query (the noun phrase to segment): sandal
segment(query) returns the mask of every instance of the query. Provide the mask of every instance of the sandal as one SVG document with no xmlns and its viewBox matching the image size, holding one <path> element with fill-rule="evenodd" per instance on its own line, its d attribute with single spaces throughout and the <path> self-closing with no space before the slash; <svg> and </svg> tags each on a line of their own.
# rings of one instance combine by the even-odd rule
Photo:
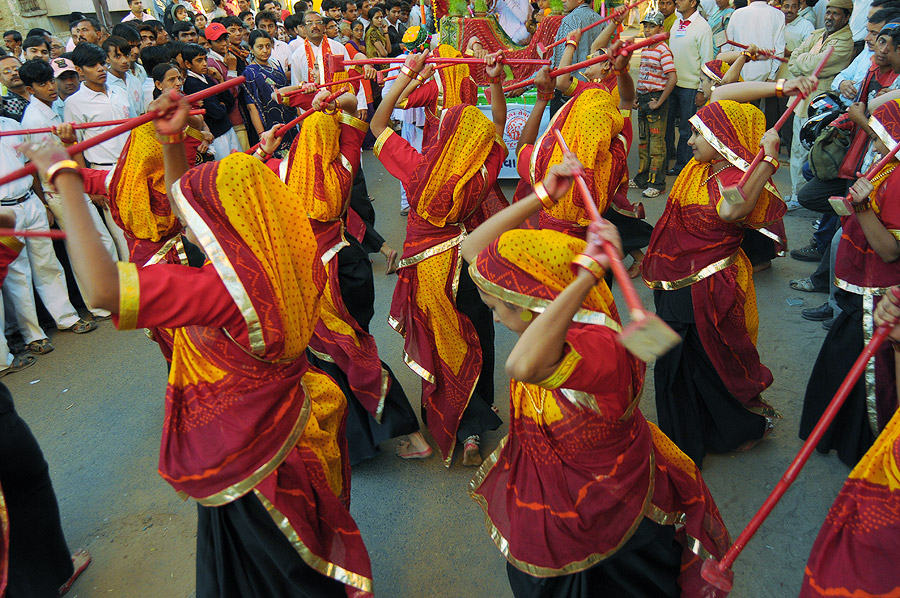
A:
<svg viewBox="0 0 900 598">
<path fill-rule="evenodd" d="M 806 277 L 806 278 L 790 280 L 789 284 L 790 288 L 798 291 L 807 292 L 828 292 L 826 291 L 822 291 L 816 288 L 813 283 L 810 277 Z"/>
<path fill-rule="evenodd" d="M 765 439 L 771 435 L 774 430 L 776 419 L 771 417 L 766 417 L 766 423 L 762 437 L 761 438 L 748 440 L 732 451 L 738 453 L 746 452 L 752 449 Z"/>
<path fill-rule="evenodd" d="M 65 595 L 80 575 L 84 572 L 91 562 L 92 558 L 88 552 L 82 549 L 80 549 L 71 555 L 74 571 L 72 575 L 69 579 L 59 590 L 59 596 Z"/>
<path fill-rule="evenodd" d="M 33 365 L 37 360 L 32 356 L 23 354 L 14 356 L 12 363 L 6 368 L 0 371 L 0 377 L 23 370 Z"/>
<path fill-rule="evenodd" d="M 87 321 L 83 319 L 79 319 L 75 324 L 63 330 L 72 332 L 77 334 L 81 334 L 90 332 L 98 328 L 98 324 L 93 321 Z"/>
<path fill-rule="evenodd" d="M 47 338 L 36 340 L 27 344 L 27 348 L 30 353 L 38 355 L 43 355 L 53 351 L 54 347 Z"/>
<path fill-rule="evenodd" d="M 396 450 L 396 453 L 400 458 L 408 460 L 419 459 L 426 459 L 432 456 L 433 450 L 430 445 L 426 450 L 415 452 L 410 452 L 409 449 L 413 446 L 409 440 L 401 441 Z"/>
<path fill-rule="evenodd" d="M 482 459 L 479 446 L 480 442 L 480 437 L 477 435 L 473 435 L 466 438 L 464 442 L 464 451 L 462 464 L 465 466 L 478 466 L 482 464 Z"/>
</svg>

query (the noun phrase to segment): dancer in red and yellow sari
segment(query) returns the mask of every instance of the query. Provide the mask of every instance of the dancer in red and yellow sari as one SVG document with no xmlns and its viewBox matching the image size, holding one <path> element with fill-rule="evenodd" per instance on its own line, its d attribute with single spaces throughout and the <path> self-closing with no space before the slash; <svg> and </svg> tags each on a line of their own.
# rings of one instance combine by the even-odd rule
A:
<svg viewBox="0 0 900 598">
<path fill-rule="evenodd" d="M 700 466 L 706 453 L 750 448 L 770 431 L 777 413 L 760 395 L 773 381 L 770 370 L 761 364 L 756 347 L 758 319 L 751 264 L 740 247 L 745 228 L 761 228 L 782 217 L 787 209 L 769 178 L 774 170 L 774 164 L 762 161 L 744 188 L 748 200 L 736 207 L 722 199 L 721 187 L 736 186 L 761 143 L 772 162 L 777 154 L 778 134 L 766 131 L 763 112 L 751 105 L 724 100 L 702 107 L 690 121 L 695 129 L 690 141 L 695 156 L 675 181 L 664 212 L 655 227 L 643 265 L 643 279 L 653 291 L 658 315 L 683 337 L 683 343 L 655 362 L 655 383 L 657 410 L 661 429 Z"/>
<path fill-rule="evenodd" d="M 348 398 L 347 434 L 350 465 L 378 455 L 378 445 L 389 438 L 416 433 L 419 428 L 418 421 L 402 388 L 387 365 L 380 360 L 374 338 L 369 333 L 349 311 L 343 297 L 353 289 L 343 290 L 338 257 L 349 247 L 346 232 L 349 198 L 355 175 L 360 166 L 361 146 L 369 125 L 351 115 L 356 113 L 356 97 L 348 92 L 338 100 L 344 110 L 334 116 L 317 112 L 305 119 L 286 159 L 275 165 L 271 160 L 268 165 L 276 168 L 310 220 L 326 275 L 320 319 L 310 341 L 313 363 L 337 381 Z M 361 264 L 371 271 L 371 264 Z"/>
<path fill-rule="evenodd" d="M 155 122 L 159 133 L 172 137 L 164 147 L 166 178 L 175 210 L 210 261 L 200 269 L 159 263 L 145 268 L 98 259 L 97 240 L 80 227 L 72 237 L 85 251 L 74 257 L 74 266 L 88 276 L 92 295 L 115 311 L 119 329 L 153 326 L 176 328 L 158 470 L 175 490 L 198 501 L 197 596 L 299 595 L 313 588 L 326 596 L 371 596 L 371 570 L 365 546 L 349 510 L 349 474 L 344 447 L 345 398 L 331 379 L 309 367 L 304 353 L 319 317 L 320 297 L 327 282 L 309 222 L 279 178 L 260 162 L 242 153 L 188 170 L 179 136 L 189 108 L 183 98 L 175 105 L 163 96 L 152 107 L 168 115 Z M 69 220 L 83 222 L 88 213 L 77 201 L 82 187 L 77 176 L 65 170 L 55 176 Z M 59 154 L 28 152 L 44 171 Z"/>
<path fill-rule="evenodd" d="M 723 554 L 729 543 L 728 534 L 696 466 L 660 430 L 644 419 L 638 407 L 646 365 L 626 352 L 617 339 L 618 327 L 612 295 L 603 279 L 599 246 L 552 230 L 512 230 L 543 203 L 533 193 L 486 222 L 463 242 L 463 255 L 472 260 L 471 275 L 496 318 L 520 336 L 505 365 L 510 376 L 510 432 L 472 480 L 470 495 L 484 508 L 488 532 L 508 561 L 507 572 L 515 597 L 586 598 L 599 595 L 642 597 L 723 597 L 700 579 L 700 567 L 705 556 Z M 543 182 L 547 201 L 559 198 L 574 161 L 569 158 L 560 166 L 553 167 Z M 615 228 L 609 223 L 591 228 L 619 247 Z M 575 264 L 588 263 L 590 271 Z"/>
<path fill-rule="evenodd" d="M 872 316 L 875 307 L 890 287 L 900 283 L 900 204 L 896 199 L 900 184 L 900 171 L 896 170 L 899 161 L 895 158 L 869 181 L 861 178 L 850 188 L 859 213 L 842 218 L 842 232 L 834 266 L 835 300 L 841 309 L 824 341 L 812 370 L 805 395 L 799 433 L 801 438 L 807 438 L 859 354 L 874 332 Z M 823 454 L 835 449 L 841 461 L 852 467 L 858 463 L 897 408 L 896 388 L 894 384 L 893 355 L 890 347 L 884 346 L 868 364 L 864 376 L 857 382 L 837 416 L 816 448 Z M 862 167 L 863 172 L 900 142 L 900 100 L 890 100 L 873 110 L 868 125 L 877 140 L 871 142 Z"/>
<path fill-rule="evenodd" d="M 373 118 L 372 129 L 377 135 L 375 153 L 389 172 L 405 186 L 411 209 L 407 225 L 407 233 L 388 323 L 404 337 L 405 361 L 422 379 L 423 416 L 447 466 L 451 464 L 457 439 L 464 443 L 464 465 L 480 465 L 479 441 L 482 433 L 500 427 L 501 421 L 491 408 L 493 400 L 493 326 L 489 311 L 480 300 L 459 252 L 459 244 L 467 234 L 483 221 L 483 200 L 495 183 L 507 151 L 500 136 L 506 117 L 505 102 L 499 82 L 501 66 L 498 60 L 488 69 L 497 80 L 492 84 L 493 124 L 474 106 L 457 105 L 441 114 L 440 129 L 420 154 L 386 125 L 392 108 L 411 78 L 402 71 Z M 406 69 L 417 72 L 428 54 L 407 57 Z"/>
<path fill-rule="evenodd" d="M 869 449 L 853 469 L 830 510 L 812 548 L 805 570 L 799 598 L 868 597 L 887 597 L 900 596 L 900 574 L 896 566 L 896 556 L 900 547 L 900 409 L 895 412 Z M 874 324 L 878 326 L 900 318 L 900 301 L 889 291 L 874 312 Z M 900 351 L 888 348 L 895 372 L 900 370 Z M 890 335 L 895 344 L 900 338 L 900 330 L 896 326 Z M 895 376 L 891 381 L 896 394 L 898 380 Z"/>
</svg>

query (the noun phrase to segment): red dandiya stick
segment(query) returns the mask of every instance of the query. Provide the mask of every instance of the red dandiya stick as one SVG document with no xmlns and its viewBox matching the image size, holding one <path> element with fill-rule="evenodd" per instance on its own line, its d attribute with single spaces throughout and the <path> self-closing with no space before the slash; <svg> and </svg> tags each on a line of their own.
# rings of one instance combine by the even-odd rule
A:
<svg viewBox="0 0 900 598">
<path fill-rule="evenodd" d="M 282 137 L 292 128 L 301 122 L 311 114 L 317 110 L 313 108 L 309 108 L 297 117 L 286 123 L 276 131 L 274 136 L 277 138 Z M 330 95 L 323 100 L 321 104 L 326 104 L 334 100 L 347 92 L 343 91 L 339 91 Z M 261 141 L 247 150 L 247 153 L 252 153 L 260 147 Z"/>
<path fill-rule="evenodd" d="M 95 146 L 121 134 L 130 131 L 163 115 L 161 111 L 153 110 L 125 122 L 107 131 L 101 133 L 91 138 L 65 148 L 66 152 L 71 156 Z M 245 77 L 241 76 L 184 97 L 189 103 L 193 103 L 245 82 Z M 0 185 L 35 173 L 37 169 L 34 163 L 29 163 L 24 167 L 0 177 Z"/>
<path fill-rule="evenodd" d="M 829 198 L 829 202 L 832 207 L 839 216 L 848 216 L 855 213 L 851 200 L 851 195 L 848 193 L 845 197 L 835 196 Z M 895 144 L 888 154 L 871 167 L 863 176 L 870 181 L 876 175 L 893 159 L 900 149 L 900 144 Z"/>
<path fill-rule="evenodd" d="M 620 15 L 625 15 L 629 11 L 647 1 L 648 0 L 638 0 L 638 1 L 624 6 L 621 11 L 614 11 L 612 14 L 578 30 L 581 34 L 593 28 L 609 21 Z M 565 43 L 568 37 L 563 38 L 545 46 L 539 43 L 537 45 L 537 54 L 541 57 L 545 57 L 547 51 L 552 49 L 561 44 Z"/>
<path fill-rule="evenodd" d="M 116 120 L 81 123 L 67 123 L 72 125 L 75 130 L 80 130 L 99 127 L 120 125 L 129 121 L 131 119 L 116 119 Z M 47 127 L 45 128 L 29 129 L 5 131 L 0 131 L 0 137 L 4 136 L 52 133 L 53 127 Z M 190 115 L 203 115 L 206 113 L 205 109 L 196 109 L 190 111 Z"/>
<path fill-rule="evenodd" d="M 703 562 L 700 575 L 708 582 L 719 589 L 730 591 L 733 581 L 733 574 L 731 567 L 736 559 L 788 489 L 804 466 L 816 446 L 832 422 L 861 375 L 867 363 L 884 342 L 896 322 L 890 324 L 879 326 L 861 354 L 854 363 L 844 380 L 810 435 L 779 481 L 766 500 L 719 562 L 713 556 Z M 900 293 L 895 286 L 891 290 L 896 297 L 900 297 Z"/>
<path fill-rule="evenodd" d="M 740 204 L 747 200 L 744 194 L 743 189 L 749 178 L 753 172 L 762 160 L 765 154 L 764 149 L 761 147 L 746 171 L 743 174 L 736 187 L 723 188 L 720 184 L 720 189 L 723 197 L 726 201 L 732 204 Z M 795 96 L 785 111 L 773 127 L 777 133 L 793 113 L 796 107 L 807 96 L 801 93 Z M 833 47 L 829 47 L 825 52 L 821 60 L 812 75 L 817 77 L 824 68 L 826 63 L 833 51 Z"/>
<path fill-rule="evenodd" d="M 314 88 L 318 90 L 337 85 L 358 81 L 364 79 L 366 75 L 356 75 L 342 80 L 328 82 L 316 85 Z M 278 95 L 281 97 L 287 97 L 299 94 L 304 93 L 303 89 L 299 89 L 291 91 Z M 309 94 L 314 92 L 305 92 Z"/>
<path fill-rule="evenodd" d="M 66 233 L 61 230 L 50 229 L 46 230 L 19 230 L 3 228 L 0 228 L 0 237 L 39 237 L 55 239 L 66 239 Z"/>
<path fill-rule="evenodd" d="M 774 51 L 768 50 L 759 49 L 758 52 L 760 55 L 786 63 L 788 62 L 788 59 L 780 56 L 775 55 Z M 727 39 L 726 43 L 745 50 L 749 49 L 749 46 L 736 42 Z"/>
<path fill-rule="evenodd" d="M 554 77 L 576 71 L 600 62 L 606 61 L 613 57 L 608 54 L 604 54 L 566 67 L 561 67 L 550 71 L 549 76 Z M 661 41 L 665 41 L 669 37 L 669 33 L 659 33 L 638 42 L 623 46 L 616 55 L 625 56 L 638 49 L 653 45 Z M 534 84 L 534 77 L 505 87 L 503 89 L 504 93 Z"/>
<path fill-rule="evenodd" d="M 383 84 L 384 82 L 394 80 L 398 78 L 399 74 L 394 75 L 389 77 L 381 78 L 381 74 L 388 71 L 379 71 L 376 76 L 376 80 L 379 84 Z M 453 66 L 455 64 L 445 64 L 434 67 L 434 72 Z"/>
<path fill-rule="evenodd" d="M 613 245 L 603 242 L 602 247 L 612 266 L 613 273 L 622 290 L 632 321 L 621 331 L 619 338 L 622 345 L 640 359 L 646 362 L 651 362 L 666 353 L 681 341 L 681 337 L 673 330 L 657 315 L 647 311 L 643 306 L 635 287 Z M 575 174 L 575 182 L 582 195 L 585 207 L 595 222 L 604 223 L 583 175 L 579 172 Z M 556 139 L 564 153 L 571 153 L 559 129 L 553 129 Z"/>
<path fill-rule="evenodd" d="M 406 56 L 378 58 L 373 58 L 346 60 L 342 55 L 331 54 L 327 57 L 333 72 L 341 72 L 347 67 L 377 64 L 392 64 L 405 62 Z M 485 64 L 483 59 L 472 57 L 446 57 L 430 56 L 425 60 L 425 64 L 458 64 L 481 65 Z M 550 64 L 550 60 L 542 59 L 514 58 L 501 58 L 501 64 L 513 65 L 535 65 L 546 66 Z"/>
</svg>

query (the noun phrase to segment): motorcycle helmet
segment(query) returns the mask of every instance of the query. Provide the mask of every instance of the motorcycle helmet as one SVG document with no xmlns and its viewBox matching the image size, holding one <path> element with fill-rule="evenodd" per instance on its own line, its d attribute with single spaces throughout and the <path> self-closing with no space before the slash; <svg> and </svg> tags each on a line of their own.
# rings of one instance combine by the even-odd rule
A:
<svg viewBox="0 0 900 598">
<path fill-rule="evenodd" d="M 821 132 L 844 112 L 844 108 L 838 96 L 830 91 L 818 95 L 811 101 L 808 110 L 808 119 L 800 131 L 800 142 L 805 149 L 809 150 Z"/>
</svg>

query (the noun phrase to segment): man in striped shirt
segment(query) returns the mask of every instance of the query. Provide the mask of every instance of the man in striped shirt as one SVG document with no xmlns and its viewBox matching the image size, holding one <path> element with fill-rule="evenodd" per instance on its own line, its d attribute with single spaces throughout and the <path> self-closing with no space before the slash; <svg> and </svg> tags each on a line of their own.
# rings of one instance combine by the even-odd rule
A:
<svg viewBox="0 0 900 598">
<path fill-rule="evenodd" d="M 637 86 L 638 129 L 639 137 L 639 170 L 630 184 L 631 187 L 644 189 L 642 195 L 648 198 L 657 197 L 666 188 L 666 152 L 665 137 L 668 108 L 668 98 L 677 83 L 676 69 L 671 51 L 665 42 L 660 42 L 642 50 Z M 644 37 L 648 37 L 664 31 L 664 16 L 661 12 L 650 11 L 641 22 Z"/>
</svg>

